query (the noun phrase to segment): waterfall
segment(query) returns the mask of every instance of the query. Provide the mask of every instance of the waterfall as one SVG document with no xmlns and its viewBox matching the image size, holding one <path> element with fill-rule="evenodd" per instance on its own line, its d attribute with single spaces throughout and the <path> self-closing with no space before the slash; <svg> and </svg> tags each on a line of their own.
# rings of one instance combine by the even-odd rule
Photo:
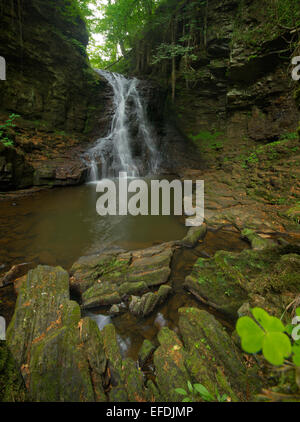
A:
<svg viewBox="0 0 300 422">
<path fill-rule="evenodd" d="M 120 171 L 126 172 L 128 176 L 136 177 L 156 173 L 159 167 L 160 162 L 158 148 L 157 150 L 155 132 L 147 118 L 143 101 L 138 90 L 139 81 L 136 78 L 128 79 L 119 74 L 100 70 L 95 70 L 107 80 L 113 90 L 113 99 L 114 113 L 108 135 L 106 137 L 98 139 L 93 147 L 87 152 L 90 169 L 90 180 L 95 181 L 101 178 L 118 176 Z M 99 166 L 101 167 L 101 175 L 98 170 Z"/>
</svg>

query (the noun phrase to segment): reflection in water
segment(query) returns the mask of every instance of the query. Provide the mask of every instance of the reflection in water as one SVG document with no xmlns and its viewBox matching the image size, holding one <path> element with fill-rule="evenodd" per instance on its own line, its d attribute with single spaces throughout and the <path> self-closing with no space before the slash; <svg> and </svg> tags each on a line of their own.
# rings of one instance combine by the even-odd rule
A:
<svg viewBox="0 0 300 422">
<path fill-rule="evenodd" d="M 121 354 L 122 357 L 126 357 L 128 355 L 128 351 L 129 351 L 132 345 L 131 342 L 131 338 L 129 337 L 122 337 L 121 335 L 117 334 L 117 342 L 118 342 Z"/>
<path fill-rule="evenodd" d="M 164 317 L 164 315 L 162 313 L 158 312 L 156 316 L 154 321 L 154 325 L 158 330 L 162 328 L 163 327 L 168 326 L 168 323 Z"/>
<path fill-rule="evenodd" d="M 186 228 L 177 216 L 110 216 L 100 217 L 96 211 L 96 201 L 99 197 L 94 183 L 80 186 L 54 189 L 37 194 L 30 197 L 15 200 L 17 206 L 13 206 L 11 201 L 0 201 L 0 264 L 6 264 L 0 272 L 4 272 L 13 264 L 32 261 L 39 263 L 51 265 L 60 265 L 67 269 L 81 256 L 97 252 L 103 250 L 109 246 L 117 245 L 127 249 L 133 249 L 142 248 L 166 241 L 180 239 L 186 234 Z"/>
<path fill-rule="evenodd" d="M 107 325 L 113 322 L 110 316 L 106 315 L 98 314 L 86 313 L 86 316 L 90 317 L 93 319 L 94 319 L 97 324 L 100 331 Z"/>
</svg>

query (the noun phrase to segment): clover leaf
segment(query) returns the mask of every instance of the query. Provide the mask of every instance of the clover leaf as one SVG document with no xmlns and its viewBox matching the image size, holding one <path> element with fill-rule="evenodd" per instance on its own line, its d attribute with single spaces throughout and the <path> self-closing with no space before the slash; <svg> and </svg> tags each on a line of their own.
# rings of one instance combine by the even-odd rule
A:
<svg viewBox="0 0 300 422">
<path fill-rule="evenodd" d="M 240 317 L 237 322 L 236 329 L 238 334 L 241 338 L 241 343 L 243 350 L 249 353 L 258 353 L 262 349 L 262 345 L 264 334 L 263 330 L 248 316 Z"/>
<path fill-rule="evenodd" d="M 290 340 L 286 334 L 278 332 L 271 332 L 265 334 L 263 341 L 263 349 L 262 347 L 263 354 L 266 359 L 269 362 L 274 365 L 281 365 L 284 363 L 284 359 L 290 356 L 292 351 L 291 344 Z"/>
<path fill-rule="evenodd" d="M 256 307 L 256 308 L 252 309 L 252 313 L 254 317 L 266 332 L 284 332 L 285 328 L 281 320 L 275 317 L 271 316 L 264 310 Z"/>
<path fill-rule="evenodd" d="M 292 346 L 293 358 L 293 362 L 296 366 L 300 366 L 300 346 L 299 344 L 295 344 Z"/>
<path fill-rule="evenodd" d="M 281 320 L 268 314 L 267 312 L 260 308 L 254 308 L 251 311 L 257 323 L 254 320 L 247 316 L 241 317 L 237 322 L 236 329 L 238 334 L 241 338 L 242 349 L 249 353 L 257 353 L 262 350 L 264 357 L 273 365 L 282 365 L 285 359 L 291 355 L 292 351 L 291 343 L 289 337 L 284 333 L 285 328 Z M 295 354 L 296 361 L 298 355 Z"/>
</svg>

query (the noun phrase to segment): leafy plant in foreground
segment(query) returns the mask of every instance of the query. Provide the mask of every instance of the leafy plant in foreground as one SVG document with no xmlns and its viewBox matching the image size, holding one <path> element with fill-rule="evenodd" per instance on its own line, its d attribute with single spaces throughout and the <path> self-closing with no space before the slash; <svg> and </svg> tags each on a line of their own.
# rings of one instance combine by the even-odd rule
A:
<svg viewBox="0 0 300 422">
<path fill-rule="evenodd" d="M 184 396 L 182 402 L 191 402 L 198 401 L 197 399 L 199 396 L 205 401 L 211 402 L 212 401 L 224 402 L 228 400 L 228 398 L 226 394 L 220 395 L 217 389 L 215 395 L 210 393 L 206 388 L 206 387 L 201 384 L 193 384 L 193 386 L 189 380 L 187 383 L 188 391 L 182 388 L 176 388 L 175 391 L 179 394 L 183 396 Z"/>
<path fill-rule="evenodd" d="M 295 326 L 290 324 L 285 326 L 280 319 L 270 315 L 264 310 L 260 308 L 255 308 L 251 310 L 255 320 L 247 316 L 240 317 L 237 322 L 236 329 L 238 334 L 241 338 L 242 349 L 248 353 L 257 353 L 261 351 L 266 360 L 276 366 L 284 364 L 285 360 L 291 357 L 292 361 L 295 366 L 300 366 L 300 340 L 291 340 L 289 336 L 293 333 L 293 330 L 298 330 Z M 296 316 L 300 317 L 300 308 L 296 308 Z"/>
</svg>

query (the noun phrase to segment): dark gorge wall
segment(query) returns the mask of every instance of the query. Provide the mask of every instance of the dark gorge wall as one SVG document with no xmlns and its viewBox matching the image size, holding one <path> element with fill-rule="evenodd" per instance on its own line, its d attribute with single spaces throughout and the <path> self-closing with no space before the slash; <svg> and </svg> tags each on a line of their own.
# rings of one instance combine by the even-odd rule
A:
<svg viewBox="0 0 300 422">
<path fill-rule="evenodd" d="M 297 83 L 291 79 L 291 56 L 298 53 L 294 51 L 299 35 L 296 30 L 279 24 L 270 11 L 270 2 L 254 0 L 212 0 L 200 2 L 189 0 L 178 2 L 169 0 L 158 10 L 155 24 L 148 28 L 142 40 L 137 41 L 131 58 L 132 68 L 136 73 L 169 85 L 171 91 L 172 71 L 176 79 L 175 101 L 173 107 L 177 115 L 177 123 L 187 136 L 203 138 L 208 131 L 212 134 L 221 132 L 229 139 L 236 140 L 245 138 L 255 141 L 270 142 L 278 139 L 282 133 L 294 131 L 298 124 L 299 116 L 294 99 L 294 94 Z M 174 67 L 172 70 L 172 59 L 156 61 L 158 46 L 163 43 L 177 47 L 181 45 L 191 49 L 188 54 L 177 54 L 173 62 Z"/>
<path fill-rule="evenodd" d="M 6 127 L 0 137 L 0 190 L 9 190 L 34 186 L 57 186 L 81 183 L 86 178 L 87 170 L 81 159 L 82 154 L 87 148 L 86 142 L 91 142 L 95 136 L 100 136 L 105 132 L 110 119 L 109 114 L 111 94 L 106 82 L 90 67 L 86 51 L 88 40 L 87 29 L 73 0 L 0 0 L 0 19 L 1 23 L 0 42 L 0 56 L 5 57 L 7 68 L 6 81 L 0 81 L 0 124 L 4 124 L 12 113 L 20 116 L 13 121 L 17 126 Z M 4 138 L 8 138 L 10 145 L 3 145 Z"/>
<path fill-rule="evenodd" d="M 6 59 L 7 65 L 7 80 L 0 83 L 0 111 L 17 113 L 27 120 L 37 121 L 41 120 L 47 122 L 52 127 L 80 133 L 88 131 L 96 109 L 100 111 L 103 104 L 101 93 L 102 83 L 89 67 L 85 50 L 88 40 L 88 34 L 84 23 L 72 5 L 71 1 L 55 0 L 1 0 L 0 7 L 1 31 L 0 36 L 0 55 Z"/>
</svg>

